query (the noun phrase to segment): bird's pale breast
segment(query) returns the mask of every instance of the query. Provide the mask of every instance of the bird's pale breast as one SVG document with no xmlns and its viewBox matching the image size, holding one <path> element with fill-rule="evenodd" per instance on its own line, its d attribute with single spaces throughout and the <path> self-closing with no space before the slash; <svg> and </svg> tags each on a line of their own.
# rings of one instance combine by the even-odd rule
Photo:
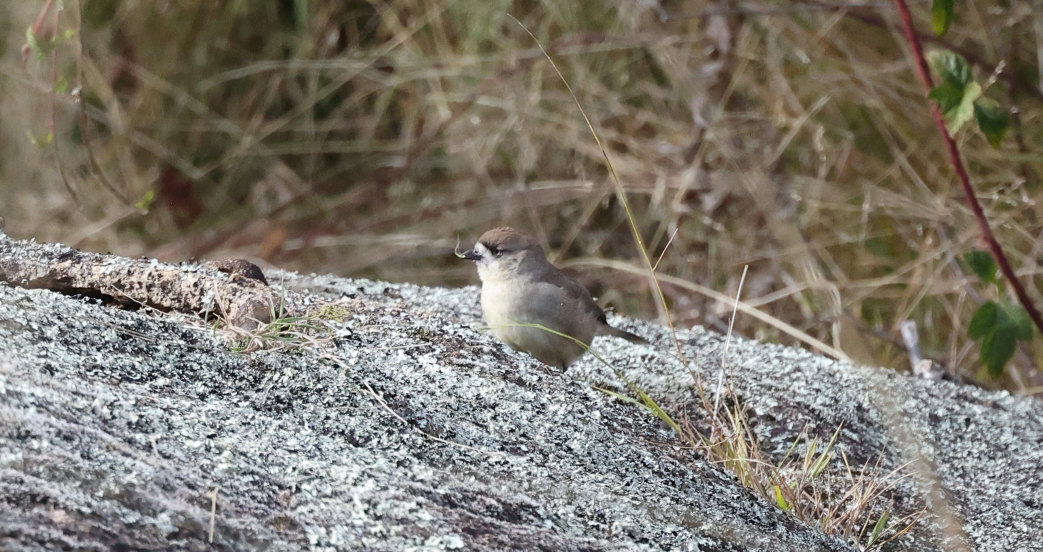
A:
<svg viewBox="0 0 1043 552">
<path fill-rule="evenodd" d="M 513 348 L 530 354 L 548 364 L 565 367 L 585 352 L 585 347 L 573 340 L 560 336 L 556 332 L 570 336 L 588 346 L 597 330 L 596 322 L 584 309 L 584 305 L 574 298 L 570 298 L 562 288 L 546 283 L 528 281 L 516 282 L 512 285 L 484 283 L 482 289 L 482 305 L 485 318 L 495 336 Z M 544 327 L 523 326 L 518 324 L 537 324 Z"/>
</svg>

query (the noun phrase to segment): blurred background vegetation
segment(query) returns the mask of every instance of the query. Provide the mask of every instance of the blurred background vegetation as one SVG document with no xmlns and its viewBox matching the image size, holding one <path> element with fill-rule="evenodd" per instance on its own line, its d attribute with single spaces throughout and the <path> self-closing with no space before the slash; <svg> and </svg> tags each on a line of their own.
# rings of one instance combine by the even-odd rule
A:
<svg viewBox="0 0 1043 552">
<path fill-rule="evenodd" d="M 568 90 L 513 14 L 541 41 L 569 81 L 611 156 L 659 274 L 677 279 L 662 283 L 674 323 L 726 329 L 731 307 L 697 291 L 699 285 L 733 297 L 748 264 L 742 298 L 779 322 L 739 315 L 735 331 L 750 338 L 809 346 L 779 328 L 788 323 L 860 362 L 909 370 L 909 357 L 898 330 L 903 320 L 917 323 L 923 354 L 982 385 L 1033 393 L 1041 391 L 1039 338 L 1019 349 L 1003 378 L 989 378 L 966 327 L 978 304 L 997 297 L 960 260 L 981 244 L 936 131 L 891 2 L 605 0 L 601 1 L 307 0 L 250 1 L 14 0 L 0 5 L 0 212 L 12 237 L 64 242 L 79 248 L 173 261 L 233 257 L 295 270 L 440 285 L 477 283 L 473 267 L 449 254 L 458 238 L 466 245 L 488 228 L 508 223 L 532 233 L 606 305 L 630 316 L 662 319 L 603 158 Z M 969 58 L 986 94 L 1011 111 L 1015 123 L 998 149 L 969 124 L 957 136 L 982 202 L 1015 268 L 1037 301 L 1041 247 L 1039 121 L 1043 111 L 1043 12 L 1026 2 L 960 2 L 950 33 L 938 40 L 931 32 L 929 2 L 912 2 L 917 24 L 930 48 L 952 49 Z M 30 26 L 38 45 L 25 46 Z"/>
</svg>

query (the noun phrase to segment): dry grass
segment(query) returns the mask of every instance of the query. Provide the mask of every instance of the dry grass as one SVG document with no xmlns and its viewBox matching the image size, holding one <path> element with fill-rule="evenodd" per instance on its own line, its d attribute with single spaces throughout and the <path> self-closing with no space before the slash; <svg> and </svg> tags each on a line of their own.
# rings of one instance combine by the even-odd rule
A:
<svg viewBox="0 0 1043 552">
<path fill-rule="evenodd" d="M 272 310 L 269 317 L 271 321 L 259 325 L 256 329 L 248 331 L 226 324 L 221 320 L 217 322 L 217 326 L 228 340 L 231 349 L 237 352 L 248 353 L 259 350 L 292 351 L 308 348 L 319 349 L 333 342 L 335 333 L 327 321 L 342 320 L 349 312 L 344 306 L 328 304 L 318 308 L 312 308 L 301 314 L 295 314 L 280 306 Z"/>
<path fill-rule="evenodd" d="M 876 549 L 910 531 L 925 514 L 926 510 L 908 513 L 897 519 L 891 495 L 900 481 L 909 475 L 905 465 L 883 474 L 879 461 L 874 465 L 852 466 L 844 453 L 839 453 L 845 472 L 838 473 L 837 452 L 834 448 L 842 428 L 837 427 L 830 440 L 824 443 L 817 437 L 811 437 L 807 427 L 802 430 L 783 457 L 775 457 L 762 450 L 746 404 L 724 378 L 723 363 L 720 379 L 712 396 L 697 376 L 693 384 L 694 394 L 693 413 L 686 407 L 678 418 L 595 352 L 587 351 L 612 370 L 633 396 L 608 389 L 598 388 L 608 395 L 643 408 L 673 430 L 682 446 L 693 448 L 709 461 L 731 472 L 740 483 L 765 500 L 827 534 L 836 536 L 861 550 Z M 538 325 L 525 324 L 568 338 L 573 338 Z"/>
<path fill-rule="evenodd" d="M 711 399 L 700 381 L 694 383 L 701 414 L 694 418 L 687 415 L 681 419 L 679 437 L 684 443 L 697 449 L 710 461 L 730 470 L 744 486 L 795 517 L 844 540 L 861 550 L 875 549 L 909 531 L 925 513 L 919 512 L 895 518 L 889 495 L 906 473 L 902 467 L 883 474 L 879 465 L 851 466 L 846 456 L 840 453 L 845 472 L 837 473 L 837 453 L 834 446 L 842 428 L 837 428 L 828 443 L 810 436 L 807 427 L 802 431 L 782 459 L 774 458 L 762 451 L 749 417 L 747 406 L 729 386 L 723 387 L 724 404 L 720 404 L 722 395 L 716 392 Z"/>
<path fill-rule="evenodd" d="M 22 60 L 21 45 L 46 0 L 0 5 L 0 208 L 12 236 L 64 242 L 89 249 L 175 259 L 245 256 L 292 269 L 449 285 L 475 281 L 470 269 L 448 255 L 458 235 L 467 242 L 492 225 L 513 224 L 537 234 L 558 261 L 590 257 L 604 266 L 643 266 L 597 146 L 564 85 L 527 34 L 507 17 L 513 14 L 540 40 L 568 79 L 610 154 L 652 260 L 661 256 L 656 273 L 732 296 L 747 263 L 746 301 L 782 325 L 741 316 L 734 331 L 758 339 L 801 344 L 797 331 L 857 361 L 908 369 L 898 324 L 916 320 L 924 352 L 959 374 L 1018 391 L 1042 386 L 1035 347 L 1020 351 L 1007 378 L 985 381 L 964 328 L 982 293 L 954 259 L 976 246 L 977 229 L 961 200 L 887 2 L 856 10 L 825 9 L 810 0 L 754 4 L 615 1 L 573 3 L 284 0 L 276 3 L 87 1 L 80 26 L 77 1 L 67 0 L 56 28 L 75 32 L 50 58 Z M 957 136 L 1000 241 L 1032 291 L 1039 282 L 1041 159 L 1027 147 L 1040 142 L 1037 33 L 1043 13 L 961 3 L 958 20 L 944 41 L 978 57 L 982 81 L 1001 60 L 1017 84 L 1000 77 L 986 93 L 1019 110 L 1020 128 L 996 151 L 972 131 Z M 647 277 L 601 267 L 578 275 L 604 302 L 632 316 L 663 317 Z M 674 322 L 725 328 L 730 304 L 662 280 Z M 98 165 L 91 164 L 71 94 L 50 94 L 56 81 L 74 82 L 81 69 L 90 143 Z M 43 148 L 30 143 L 51 131 L 55 140 Z M 926 4 L 913 5 L 926 33 Z M 128 202 L 105 189 L 102 173 Z"/>
</svg>

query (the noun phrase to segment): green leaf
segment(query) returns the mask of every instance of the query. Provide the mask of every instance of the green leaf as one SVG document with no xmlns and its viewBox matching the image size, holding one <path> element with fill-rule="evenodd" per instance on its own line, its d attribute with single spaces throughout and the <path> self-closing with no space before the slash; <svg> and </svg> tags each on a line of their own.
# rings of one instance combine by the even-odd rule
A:
<svg viewBox="0 0 1043 552">
<path fill-rule="evenodd" d="M 970 65 L 963 57 L 950 51 L 940 50 L 936 50 L 928 53 L 927 58 L 931 67 L 940 77 L 944 83 L 951 84 L 960 90 L 964 90 L 969 83 L 972 82 L 972 74 Z"/>
<path fill-rule="evenodd" d="M 988 369 L 991 377 L 996 378 L 1002 375 L 1005 364 L 1012 358 L 1016 343 L 1015 332 L 1010 328 L 998 327 L 981 341 L 980 359 Z"/>
<path fill-rule="evenodd" d="M 945 118 L 949 130 L 954 133 L 968 121 L 974 117 L 975 109 L 975 100 L 981 96 L 982 89 L 976 82 L 972 81 L 962 87 L 958 87 L 953 83 L 945 82 L 929 92 L 928 98 L 935 101 Z"/>
<path fill-rule="evenodd" d="M 26 29 L 26 43 L 30 50 L 36 57 L 38 59 L 43 59 L 53 51 L 57 42 L 52 39 L 41 40 L 39 36 L 34 32 L 31 26 Z"/>
<path fill-rule="evenodd" d="M 997 321 L 999 308 L 995 302 L 989 301 L 979 307 L 973 316 L 967 330 L 970 338 L 976 340 L 982 339 L 995 331 L 997 327 Z"/>
<path fill-rule="evenodd" d="M 43 53 L 36 35 L 31 26 L 26 29 L 26 42 L 31 52 L 35 54 L 39 58 L 43 58 Z"/>
<path fill-rule="evenodd" d="M 1015 323 L 1016 335 L 1017 339 L 1024 341 L 1028 341 L 1032 340 L 1034 324 L 1027 310 L 1019 305 L 1015 307 L 1012 313 L 1012 319 Z"/>
<path fill-rule="evenodd" d="M 156 196 L 154 190 L 148 190 L 142 197 L 135 205 L 138 209 L 147 212 L 150 207 L 154 201 Z"/>
<path fill-rule="evenodd" d="M 964 256 L 964 260 L 969 267 L 975 274 L 978 278 L 987 283 L 992 282 L 996 279 L 996 266 L 992 256 L 986 252 L 978 250 L 973 250 L 968 252 Z"/>
<path fill-rule="evenodd" d="M 1019 305 L 1006 301 L 1000 302 L 999 316 L 996 327 L 998 331 L 1007 331 L 1012 332 L 1016 339 L 1022 341 L 1031 341 L 1033 333 L 1033 323 L 1026 309 Z"/>
<path fill-rule="evenodd" d="M 875 524 L 873 529 L 870 534 L 865 545 L 865 549 L 867 550 L 873 546 L 873 545 L 879 538 L 887 524 L 891 511 L 888 509 L 883 512 Z"/>
<path fill-rule="evenodd" d="M 940 111 L 948 118 L 950 113 L 954 111 L 959 105 L 963 97 L 963 89 L 956 86 L 950 83 L 944 82 L 942 84 L 932 89 L 928 94 L 928 98 L 936 102 Z"/>
<path fill-rule="evenodd" d="M 938 37 L 942 37 L 947 31 L 952 21 L 953 17 L 954 0 L 934 0 L 932 7 L 932 28 Z"/>
<path fill-rule="evenodd" d="M 1010 118 L 1008 112 L 996 101 L 986 97 L 981 97 L 974 101 L 974 115 L 979 127 L 986 137 L 988 141 L 993 147 L 997 147 L 1002 143 L 1006 132 L 1010 124 Z"/>
<path fill-rule="evenodd" d="M 773 485 L 774 491 L 774 496 L 777 504 L 782 510 L 786 511 L 790 511 L 792 507 L 785 498 L 779 485 Z"/>
<path fill-rule="evenodd" d="M 640 402 L 635 399 L 607 389 L 599 387 L 594 388 L 610 396 L 620 400 L 626 402 L 639 406 L 643 406 Z"/>
<path fill-rule="evenodd" d="M 975 109 L 974 103 L 981 95 L 982 91 L 981 86 L 977 83 L 972 81 L 965 86 L 960 103 L 954 112 L 947 119 L 950 132 L 955 133 L 967 122 L 973 118 Z"/>
</svg>

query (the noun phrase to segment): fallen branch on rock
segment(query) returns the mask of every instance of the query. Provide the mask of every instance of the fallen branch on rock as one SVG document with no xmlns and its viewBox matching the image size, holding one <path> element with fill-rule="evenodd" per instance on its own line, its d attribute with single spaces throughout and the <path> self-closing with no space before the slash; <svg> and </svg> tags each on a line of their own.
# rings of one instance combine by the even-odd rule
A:
<svg viewBox="0 0 1043 552">
<path fill-rule="evenodd" d="M 0 281 L 17 287 L 52 290 L 63 294 L 88 296 L 125 307 L 147 306 L 158 310 L 186 313 L 208 318 L 215 315 L 222 317 L 228 324 L 246 330 L 252 330 L 270 321 L 278 301 L 260 270 L 251 263 L 238 259 L 175 268 L 152 259 L 132 260 L 123 257 L 78 251 L 59 244 L 44 245 L 11 239 L 0 228 Z"/>
</svg>

